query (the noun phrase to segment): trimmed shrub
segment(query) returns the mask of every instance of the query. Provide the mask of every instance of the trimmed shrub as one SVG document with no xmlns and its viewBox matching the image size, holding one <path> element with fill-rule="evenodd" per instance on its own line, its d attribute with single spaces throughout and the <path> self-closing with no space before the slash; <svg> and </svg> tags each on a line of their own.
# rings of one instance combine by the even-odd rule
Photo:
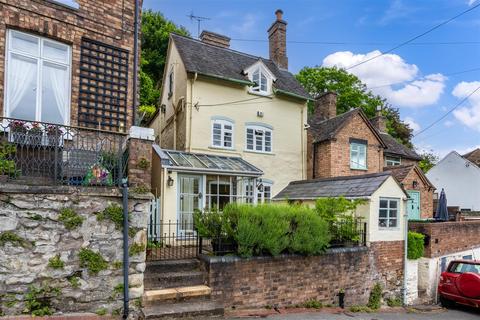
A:
<svg viewBox="0 0 480 320">
<path fill-rule="evenodd" d="M 381 303 L 382 293 L 383 289 L 381 284 L 377 282 L 374 286 L 370 293 L 369 300 L 367 304 L 367 307 L 373 310 L 377 310 L 381 307 Z"/>
<path fill-rule="evenodd" d="M 331 236 L 329 232 L 329 228 L 328 223 L 321 218 L 311 210 L 305 207 L 295 207 L 293 213 L 291 224 L 291 239 L 289 249 L 290 252 L 299 253 L 306 255 L 313 255 L 323 253 L 328 246 Z"/>
<path fill-rule="evenodd" d="M 408 233 L 408 243 L 407 258 L 413 260 L 419 259 L 419 258 L 423 257 L 424 253 L 424 240 L 425 236 L 422 234 L 410 231 Z"/>
</svg>

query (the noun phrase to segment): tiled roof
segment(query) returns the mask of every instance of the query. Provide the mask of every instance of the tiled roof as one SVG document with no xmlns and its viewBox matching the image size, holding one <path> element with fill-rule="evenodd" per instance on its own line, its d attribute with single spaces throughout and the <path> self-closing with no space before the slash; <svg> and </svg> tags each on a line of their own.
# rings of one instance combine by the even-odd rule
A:
<svg viewBox="0 0 480 320">
<path fill-rule="evenodd" d="M 387 147 L 384 151 L 384 154 L 389 155 L 393 155 L 400 156 L 404 158 L 420 161 L 421 157 L 413 150 L 405 146 L 399 142 L 394 138 L 387 133 L 380 132 L 380 135 L 385 143 Z"/>
<path fill-rule="evenodd" d="M 383 170 L 390 173 L 399 183 L 402 183 L 407 176 L 410 172 L 412 170 L 416 170 L 416 171 L 418 175 L 424 182 L 426 184 L 432 187 L 433 187 L 433 185 L 418 166 L 415 164 L 410 164 L 408 165 L 403 165 L 386 167 L 385 166 Z"/>
<path fill-rule="evenodd" d="M 311 98 L 301 85 L 289 71 L 279 69 L 273 61 L 259 57 L 220 47 L 204 43 L 198 40 L 172 33 L 171 37 L 175 44 L 178 50 L 187 71 L 198 74 L 242 81 L 250 81 L 243 71 L 258 61 L 261 60 L 274 75 L 277 79 L 274 84 L 274 88 L 284 91 L 309 99 Z"/>
<path fill-rule="evenodd" d="M 478 166 L 480 166 L 480 148 L 478 148 L 474 150 L 464 155 L 463 154 L 463 158 L 467 159 L 472 162 L 476 164 Z"/>
<path fill-rule="evenodd" d="M 318 122 L 310 121 L 309 123 L 312 134 L 315 142 L 320 142 L 334 138 L 337 133 L 352 117 L 358 114 L 360 109 L 356 108 L 358 109 L 353 109 L 333 118 Z"/>
<path fill-rule="evenodd" d="M 355 176 L 341 177 L 296 181 L 292 182 L 273 198 L 276 200 L 304 200 L 315 199 L 323 197 L 336 197 L 343 196 L 347 198 L 362 198 L 370 196 L 391 176 L 389 172 L 378 173 Z"/>
</svg>

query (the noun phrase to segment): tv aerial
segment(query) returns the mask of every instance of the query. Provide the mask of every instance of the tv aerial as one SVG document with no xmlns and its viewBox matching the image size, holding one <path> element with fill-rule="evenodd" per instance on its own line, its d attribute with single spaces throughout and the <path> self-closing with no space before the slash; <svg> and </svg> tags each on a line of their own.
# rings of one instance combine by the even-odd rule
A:
<svg viewBox="0 0 480 320">
<path fill-rule="evenodd" d="M 193 11 L 186 17 L 189 17 L 191 21 L 197 21 L 197 38 L 199 38 L 200 33 L 200 29 L 201 23 L 202 21 L 211 20 L 211 18 L 199 16 L 194 15 Z"/>
</svg>

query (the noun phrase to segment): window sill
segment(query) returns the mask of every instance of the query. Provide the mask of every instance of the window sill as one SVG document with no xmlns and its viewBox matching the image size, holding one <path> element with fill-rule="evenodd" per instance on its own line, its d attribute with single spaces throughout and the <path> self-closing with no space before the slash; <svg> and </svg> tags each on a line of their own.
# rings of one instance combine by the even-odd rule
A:
<svg viewBox="0 0 480 320">
<path fill-rule="evenodd" d="M 350 168 L 351 170 L 358 171 L 368 171 L 368 168 Z"/>
<path fill-rule="evenodd" d="M 380 227 L 380 225 L 378 230 L 381 231 L 398 231 L 401 229 L 398 227 Z"/>
<path fill-rule="evenodd" d="M 236 151 L 236 149 L 232 148 L 223 147 L 215 146 L 210 146 L 207 148 L 212 149 L 219 150 L 232 151 Z"/>
<path fill-rule="evenodd" d="M 261 154 L 266 155 L 273 155 L 271 156 L 276 155 L 272 152 L 256 151 L 254 150 L 246 150 L 245 148 L 244 152 L 249 153 Z"/>
</svg>

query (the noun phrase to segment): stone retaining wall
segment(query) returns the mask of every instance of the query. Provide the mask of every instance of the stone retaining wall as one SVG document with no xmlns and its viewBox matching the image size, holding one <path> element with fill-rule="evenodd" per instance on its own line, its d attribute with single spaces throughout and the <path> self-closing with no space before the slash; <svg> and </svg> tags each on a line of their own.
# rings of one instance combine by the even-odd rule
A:
<svg viewBox="0 0 480 320">
<path fill-rule="evenodd" d="M 277 306 L 281 307 L 299 305 L 313 299 L 320 301 L 324 304 L 338 305 L 338 294 L 341 289 L 345 290 L 345 305 L 366 304 L 371 290 L 376 282 L 380 282 L 384 289 L 384 297 L 400 297 L 402 282 L 402 266 L 397 270 L 389 270 L 400 277 L 394 281 L 391 274 L 384 274 L 378 266 L 379 259 L 375 257 L 377 250 L 365 247 L 330 249 L 324 255 L 308 257 L 293 255 L 284 255 L 277 257 L 257 257 L 246 259 L 235 257 L 222 257 L 202 256 L 204 267 L 208 274 L 208 283 L 212 290 L 213 298 L 222 301 L 226 307 L 247 308 L 254 307 Z M 395 245 L 395 242 L 385 242 L 386 244 Z"/>
<path fill-rule="evenodd" d="M 121 314 L 123 305 L 123 280 L 122 273 L 123 245 L 122 232 L 110 218 L 98 219 L 100 213 L 107 208 L 121 208 L 122 200 L 119 190 L 111 188 L 105 189 L 91 188 L 85 189 L 62 187 L 31 187 L 11 186 L 0 186 L 0 314 L 15 315 L 23 313 L 27 305 L 28 295 L 35 288 L 42 291 L 34 295 L 33 300 L 50 303 L 53 313 L 84 312 L 94 312 L 110 314 Z M 145 269 L 145 258 L 146 232 L 149 203 L 151 199 L 149 195 L 132 195 L 129 200 L 130 224 L 130 249 L 136 247 L 137 252 L 131 251 L 129 274 L 130 307 L 134 315 L 143 294 L 143 273 Z M 105 261 L 96 275 L 92 269 L 82 265 L 79 254 L 82 248 L 99 254 Z M 62 214 L 66 212 L 76 219 L 62 220 Z M 99 259 L 93 259 L 93 263 L 101 264 Z"/>
</svg>

